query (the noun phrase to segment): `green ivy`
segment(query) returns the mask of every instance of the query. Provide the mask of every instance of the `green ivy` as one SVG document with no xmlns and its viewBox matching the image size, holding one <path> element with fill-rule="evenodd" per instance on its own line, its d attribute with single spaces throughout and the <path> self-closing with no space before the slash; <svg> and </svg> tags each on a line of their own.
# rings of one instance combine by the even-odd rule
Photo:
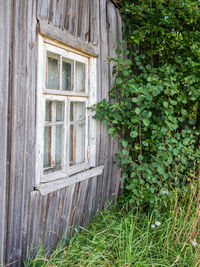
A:
<svg viewBox="0 0 200 267">
<path fill-rule="evenodd" d="M 122 169 L 122 176 L 121 180 L 125 181 L 125 189 L 124 196 L 126 201 L 150 208 L 159 206 L 161 202 L 167 206 L 167 198 L 175 190 L 186 192 L 187 184 L 191 181 L 191 177 L 197 180 L 199 167 L 200 151 L 199 147 L 200 137 L 200 6 L 200 1 L 188 0 L 184 1 L 176 0 L 161 0 L 157 1 L 144 0 L 140 1 L 132 1 L 125 4 L 121 11 L 125 23 L 124 36 L 129 48 L 122 50 L 125 41 L 119 43 L 119 47 L 116 51 L 118 56 L 109 60 L 115 63 L 113 71 L 116 78 L 115 86 L 109 93 L 110 101 L 104 100 L 92 107 L 96 112 L 95 118 L 104 122 L 109 128 L 109 133 L 114 137 L 118 137 L 121 147 L 117 155 L 117 159 Z"/>
</svg>

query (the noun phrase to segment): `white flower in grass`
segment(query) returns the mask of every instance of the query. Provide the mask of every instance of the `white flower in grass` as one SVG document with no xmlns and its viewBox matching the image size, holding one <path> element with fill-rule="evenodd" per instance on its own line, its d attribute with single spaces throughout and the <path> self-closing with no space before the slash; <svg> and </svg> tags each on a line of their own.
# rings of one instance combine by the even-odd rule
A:
<svg viewBox="0 0 200 267">
<path fill-rule="evenodd" d="M 155 225 L 153 224 L 152 223 L 151 228 L 155 228 Z"/>
<path fill-rule="evenodd" d="M 194 240 L 191 241 L 192 245 L 192 246 L 196 247 L 197 246 L 197 242 L 195 238 Z"/>
<path fill-rule="evenodd" d="M 164 195 L 169 195 L 169 191 L 167 190 L 161 190 L 160 193 Z"/>
<path fill-rule="evenodd" d="M 160 226 L 162 224 L 158 221 L 156 221 L 155 224 L 156 226 Z"/>
</svg>

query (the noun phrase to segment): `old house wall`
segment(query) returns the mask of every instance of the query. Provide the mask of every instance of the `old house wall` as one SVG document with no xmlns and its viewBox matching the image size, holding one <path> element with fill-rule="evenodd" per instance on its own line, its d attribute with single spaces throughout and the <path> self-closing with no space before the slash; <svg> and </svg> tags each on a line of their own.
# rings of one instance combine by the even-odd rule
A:
<svg viewBox="0 0 200 267">
<path fill-rule="evenodd" d="M 119 186 L 119 171 L 113 162 L 118 146 L 117 142 L 108 136 L 107 129 L 102 123 L 97 122 L 97 166 L 104 165 L 104 171 L 102 175 L 67 187 L 44 196 L 40 195 L 38 191 L 34 190 L 35 182 L 35 151 L 36 129 L 36 107 L 37 101 L 36 97 L 37 71 L 37 24 L 39 19 L 52 24 L 61 29 L 65 29 L 75 36 L 80 37 L 82 41 L 89 42 L 98 47 L 101 53 L 98 59 L 98 88 L 97 93 L 98 101 L 108 97 L 108 91 L 113 86 L 112 67 L 107 61 L 107 56 L 114 57 L 117 43 L 122 37 L 121 29 L 122 23 L 118 9 L 108 0 L 14 0 L 0 0 L 0 31 L 1 35 L 0 70 L 0 121 L 1 125 L 0 146 L 0 169 L 1 173 L 0 202 L 0 235 L 1 257 L 7 263 L 14 263 L 9 266 L 20 266 L 21 258 L 25 256 L 30 248 L 37 248 L 43 240 L 46 247 L 52 248 L 60 239 L 65 231 L 69 231 L 70 227 L 74 225 L 86 225 L 89 219 L 100 209 L 104 207 L 107 199 L 117 197 Z"/>
</svg>

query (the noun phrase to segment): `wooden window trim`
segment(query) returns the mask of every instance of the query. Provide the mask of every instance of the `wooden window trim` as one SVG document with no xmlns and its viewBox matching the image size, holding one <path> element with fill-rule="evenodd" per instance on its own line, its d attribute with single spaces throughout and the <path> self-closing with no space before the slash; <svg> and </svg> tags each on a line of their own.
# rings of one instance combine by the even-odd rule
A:
<svg viewBox="0 0 200 267">
<path fill-rule="evenodd" d="M 86 102 L 88 107 L 97 102 L 96 101 L 97 84 L 96 77 L 96 58 L 92 56 L 76 54 L 74 51 L 70 51 L 69 47 L 67 45 L 64 52 L 63 49 L 64 47 L 62 43 L 59 48 L 59 42 L 48 41 L 47 39 L 40 35 L 38 35 L 38 73 L 37 96 L 37 117 L 36 132 L 37 130 L 36 139 L 36 176 L 35 183 L 38 187 L 42 182 L 47 186 L 46 182 L 52 183 L 56 180 L 67 178 L 76 182 L 76 179 L 71 179 L 70 176 L 80 172 L 84 172 L 89 169 L 96 166 L 96 125 L 95 120 L 91 118 L 93 117 L 92 111 L 86 110 L 87 114 L 88 122 L 86 126 L 86 159 L 88 156 L 88 161 L 82 164 L 71 166 L 69 168 L 65 168 L 61 170 L 52 172 L 52 173 L 43 175 L 43 145 L 44 125 L 45 103 L 46 99 L 54 101 L 68 101 L 67 107 L 70 101 L 76 101 Z M 85 62 L 88 60 L 88 69 L 86 72 L 90 76 L 85 78 L 86 86 L 86 91 L 84 92 L 65 91 L 48 89 L 45 88 L 45 68 L 46 62 L 45 51 L 48 46 L 48 51 L 55 52 L 60 52 L 57 53 L 69 58 L 74 57 L 76 61 Z M 68 134 L 69 130 L 68 132 L 65 128 L 64 133 Z M 69 140 L 65 135 L 64 140 Z M 90 128 L 90 133 L 88 130 L 88 124 Z M 65 152 L 64 157 L 68 156 Z M 56 47 L 51 47 L 52 44 Z M 65 180 L 63 184 L 66 184 Z"/>
<path fill-rule="evenodd" d="M 50 38 L 55 41 L 56 41 L 56 46 L 58 41 L 63 44 L 59 44 L 58 45 L 60 47 L 64 44 L 65 47 L 68 46 L 72 49 L 74 49 L 74 52 L 79 52 L 85 54 L 83 55 L 88 55 L 94 57 L 98 57 L 100 53 L 99 48 L 91 43 L 87 43 L 82 41 L 80 38 L 76 37 L 71 34 L 65 29 L 61 29 L 57 27 L 52 24 L 48 23 L 42 19 L 38 17 L 38 31 L 42 36 L 47 37 L 48 42 L 52 43 L 51 42 Z"/>
<path fill-rule="evenodd" d="M 92 168 L 90 169 L 74 175 L 70 177 L 63 177 L 63 178 L 58 180 L 58 179 L 51 182 L 45 183 L 38 185 L 35 186 L 35 189 L 38 190 L 41 195 L 45 195 L 47 194 L 61 189 L 74 184 L 102 174 L 104 167 L 105 166 L 98 166 L 100 167 Z"/>
</svg>

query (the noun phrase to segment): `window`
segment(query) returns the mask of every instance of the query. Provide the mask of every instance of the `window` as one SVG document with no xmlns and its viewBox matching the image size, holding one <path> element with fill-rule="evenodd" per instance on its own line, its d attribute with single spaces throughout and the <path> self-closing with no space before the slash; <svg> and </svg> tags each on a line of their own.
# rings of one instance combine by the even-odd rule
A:
<svg viewBox="0 0 200 267">
<path fill-rule="evenodd" d="M 62 178 L 66 178 L 73 174 L 83 171 L 95 166 L 95 158 L 96 134 L 95 123 L 90 112 L 87 108 L 96 102 L 96 59 L 80 52 L 65 45 L 57 43 L 39 35 L 38 59 L 37 113 L 36 164 L 36 184 L 53 181 Z"/>
</svg>

